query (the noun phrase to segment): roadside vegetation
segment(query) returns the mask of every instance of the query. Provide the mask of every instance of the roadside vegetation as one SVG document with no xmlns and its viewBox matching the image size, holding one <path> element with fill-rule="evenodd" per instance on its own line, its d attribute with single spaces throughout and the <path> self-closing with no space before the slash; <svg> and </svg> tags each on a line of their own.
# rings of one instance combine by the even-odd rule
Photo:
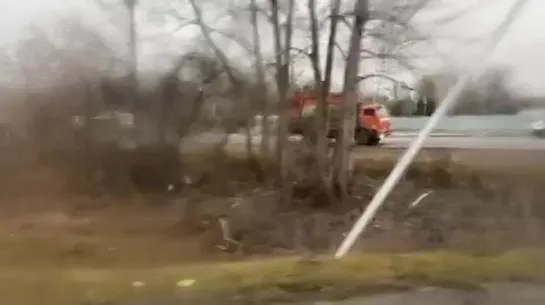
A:
<svg viewBox="0 0 545 305">
<path fill-rule="evenodd" d="M 195 264 L 145 269 L 59 269 L 19 270 L 2 269 L 3 275 L 1 281 L 2 287 L 2 300 L 14 304 L 52 304 L 61 305 L 84 304 L 129 304 L 133 302 L 155 304 L 170 304 L 177 302 L 200 304 L 235 304 L 248 303 L 269 304 L 311 301 L 342 300 L 356 296 L 360 297 L 393 292 L 402 292 L 432 286 L 471 292 L 485 290 L 481 283 L 515 281 L 543 281 L 544 268 L 543 253 L 529 250 L 520 250 L 499 255 L 480 255 L 449 252 L 434 252 L 401 254 L 357 254 L 338 260 L 325 259 L 303 260 L 299 258 L 281 258 L 232 263 Z M 24 293 L 29 290 L 40 292 L 33 294 Z"/>
<path fill-rule="evenodd" d="M 412 19 L 422 10 L 434 9 L 434 1 L 418 0 L 373 5 L 365 1 L 264 1 L 228 2 L 211 10 L 214 1 L 176 1 L 95 3 L 112 31 L 99 30 L 74 16 L 58 20 L 58 33 L 36 22 L 12 52 L 5 52 L 1 59 L 12 82 L 0 91 L 4 100 L 1 138 L 0 221 L 0 300 L 7 304 L 117 304 L 117 300 L 203 296 L 248 297 L 263 300 L 292 299 L 301 294 L 322 293 L 331 297 L 403 289 L 425 284 L 452 285 L 473 289 L 486 280 L 542 280 L 541 250 L 545 216 L 541 203 L 544 165 L 532 152 L 472 152 L 436 150 L 422 152 L 356 245 L 354 254 L 339 262 L 328 259 L 393 166 L 400 152 L 373 147 L 353 148 L 356 96 L 371 78 L 399 84 L 395 77 L 362 69 L 368 61 L 387 59 L 398 68 L 420 73 L 419 59 L 410 47 L 432 40 L 415 29 Z M 307 90 L 319 96 L 312 137 L 291 140 L 288 128 L 289 97 L 295 92 Z M 326 95 L 333 91 L 342 92 L 342 134 L 333 144 L 327 141 Z M 161 45 L 172 54 L 157 54 L 153 61 L 154 73 L 146 73 L 138 46 L 147 44 Z M 397 99 L 383 100 L 386 105 L 403 113 L 431 115 L 430 105 L 393 105 Z M 505 92 L 506 102 L 499 106 L 479 103 L 478 114 L 511 107 L 516 97 Z M 424 76 L 417 89 L 432 102 L 441 99 Z M 198 33 L 180 48 L 176 33 L 190 26 Z M 482 83 L 505 89 L 506 72 Z M 141 29 L 147 25 L 176 31 L 149 36 Z M 474 113 L 473 106 L 461 105 L 456 114 Z M 459 18 L 463 11 L 438 18 L 442 22 Z M 127 34 L 119 14 L 129 22 Z"/>
</svg>

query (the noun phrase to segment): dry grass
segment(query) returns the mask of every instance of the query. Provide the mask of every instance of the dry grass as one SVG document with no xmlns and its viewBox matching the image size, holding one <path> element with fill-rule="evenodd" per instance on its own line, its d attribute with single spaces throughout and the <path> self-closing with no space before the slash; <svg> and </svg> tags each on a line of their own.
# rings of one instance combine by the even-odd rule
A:
<svg viewBox="0 0 545 305">
<path fill-rule="evenodd" d="M 473 174 L 486 175 L 492 174 L 501 175 L 514 175 L 531 176 L 542 175 L 545 171 L 545 159 L 541 158 L 542 152 L 529 150 L 510 150 L 480 149 L 475 150 L 471 149 L 425 149 L 419 154 L 414 163 L 415 167 L 423 167 L 427 165 L 448 165 L 448 169 L 455 174 L 469 173 Z M 387 169 L 392 167 L 404 151 L 400 149 L 392 149 L 372 148 L 356 152 L 356 160 L 360 161 L 362 165 L 368 168 Z"/>
<path fill-rule="evenodd" d="M 174 203 L 161 203 L 162 197 L 88 197 L 45 195 L 36 189 L 53 189 L 50 183 L 60 184 L 50 175 L 27 185 L 11 186 L 32 193 L 15 199 L 6 197 L 0 209 L 0 265 L 12 265 L 16 266 L 58 264 L 81 266 L 136 266 L 165 265 L 204 258 L 217 259 L 217 255 L 211 255 L 209 245 L 203 245 L 183 234 L 179 226 L 185 198 L 196 195 L 200 205 L 229 206 L 234 198 L 248 196 L 247 200 L 258 214 L 264 205 L 253 205 L 251 201 L 260 201 L 262 197 L 254 196 L 252 192 L 260 175 L 255 163 L 249 162 L 240 154 L 232 155 L 225 159 L 202 154 L 184 155 L 186 170 L 201 186 L 192 190 Z M 450 205 L 442 201 L 454 201 L 464 198 L 472 204 L 508 208 L 500 199 L 517 201 L 510 210 L 498 211 L 513 216 L 514 222 L 497 234 L 500 243 L 506 240 L 506 232 L 522 241 L 520 234 L 512 228 L 526 222 L 518 207 L 525 200 L 538 202 L 542 193 L 542 176 L 532 174 L 540 170 L 539 166 L 530 167 L 535 171 L 499 171 L 504 166 L 515 163 L 497 161 L 498 167 L 482 167 L 485 162 L 480 160 L 493 159 L 488 152 L 474 151 L 456 161 L 445 157 L 446 151 L 426 151 L 415 163 L 407 180 L 416 184 L 392 197 L 395 205 L 401 207 L 417 197 L 427 188 L 446 184 L 448 197 L 436 198 L 430 197 L 425 206 L 436 207 Z M 364 175 L 372 175 L 377 185 L 395 162 L 397 150 L 372 150 L 358 155 L 357 169 Z M 492 184 L 475 187 L 475 191 L 456 185 L 450 190 L 448 185 L 466 181 L 473 176 L 478 177 L 481 184 Z M 302 210 L 282 220 L 288 221 L 308 217 L 312 221 L 314 211 Z M 542 160 L 535 151 L 533 156 L 517 157 L 517 161 L 532 165 L 534 160 Z M 320 211 L 315 219 L 319 222 L 337 220 L 327 215 L 328 211 Z M 340 232 L 326 230 L 327 235 L 340 237 Z M 538 207 L 526 213 L 537 215 L 543 209 Z M 291 223 L 276 223 L 278 227 L 291 228 Z M 478 237 L 493 233 L 491 224 L 488 231 L 479 233 Z M 375 249 L 390 251 L 393 246 L 389 245 Z M 274 164 L 263 162 L 265 170 L 272 168 Z M 507 152 L 510 159 L 520 152 Z M 484 222 L 476 216 L 471 216 L 474 222 Z M 359 206 L 365 202 L 365 198 L 355 203 Z M 493 185 L 499 177 L 504 181 Z M 262 220 L 262 212 L 254 218 Z M 450 209 L 439 209 L 443 214 Z M 346 225 L 353 221 L 347 218 Z M 538 227 L 536 236 L 542 231 Z M 490 193 L 481 195 L 473 192 Z"/>
<path fill-rule="evenodd" d="M 283 258 L 240 262 L 204 263 L 204 260 L 230 260 L 230 255 L 202 252 L 200 236 L 187 237 L 177 230 L 181 212 L 177 204 L 163 206 L 154 202 L 156 197 L 114 198 L 86 198 L 43 196 L 36 195 L 18 198 L 1 207 L 0 244 L 0 300 L 2 304 L 25 305 L 39 304 L 72 305 L 87 301 L 208 297 L 219 300 L 236 295 L 263 300 L 296 298 L 318 293 L 322 296 L 343 297 L 356 293 L 370 293 L 409 288 L 414 285 L 432 284 L 476 288 L 481 281 L 508 280 L 541 280 L 545 273 L 542 251 L 524 250 L 508 252 L 494 256 L 464 254 L 453 251 L 401 254 L 375 254 L 355 255 L 340 261 L 301 262 L 293 258 Z M 540 152 L 498 151 L 459 151 L 427 150 L 419 156 L 408 175 L 408 181 L 423 180 L 423 187 L 436 186 L 442 181 L 447 185 L 475 176 L 487 183 L 499 178 L 508 180 L 505 185 L 517 190 L 521 184 L 526 188 L 539 188 L 545 168 Z M 243 154 L 231 151 L 226 157 L 201 153 L 182 156 L 186 173 L 203 186 L 194 188 L 193 192 L 206 192 L 217 200 L 227 201 L 248 186 L 254 187 L 264 171 L 275 169 L 271 161 L 249 162 Z M 369 175 L 378 182 L 389 172 L 400 152 L 396 150 L 367 148 L 356 153 L 356 168 L 362 175 Z M 176 283 L 186 279 L 196 280 L 192 287 L 177 287 Z M 453 190 L 454 196 L 447 201 L 459 200 L 460 194 Z M 508 230 L 520 240 L 525 236 Z M 401 194 L 402 203 L 412 196 Z M 143 282 L 143 287 L 133 287 L 134 282 Z M 489 204 L 500 205 L 496 199 L 490 199 Z M 497 231 L 488 230 L 480 233 L 491 235 Z M 391 238 L 378 237 L 388 242 L 391 249 Z M 419 193 L 422 189 L 418 186 L 412 191 Z M 523 198 L 513 191 L 513 196 L 518 199 Z M 97 209 L 102 203 L 110 207 Z M 365 245 L 370 249 L 372 244 L 366 240 Z M 93 207 L 83 211 L 77 207 Z M 474 202 L 486 203 L 488 199 Z M 48 188 L 45 182 L 40 188 Z M 430 206 L 439 206 L 430 201 Z"/>
<path fill-rule="evenodd" d="M 432 285 L 466 289 L 479 289 L 478 283 L 493 281 L 539 281 L 545 277 L 545 263 L 542 250 L 521 250 L 493 256 L 477 256 L 459 253 L 439 252 L 415 253 L 399 255 L 383 254 L 357 254 L 338 261 L 324 259 L 313 261 L 302 261 L 292 258 L 285 258 L 249 261 L 236 263 L 218 263 L 169 266 L 151 269 L 79 269 L 53 268 L 25 270 L 6 267 L 1 269 L 0 284 L 0 300 L 3 304 L 20 305 L 47 305 L 102 304 L 132 300 L 164 300 L 172 298 L 183 300 L 226 300 L 235 297 L 264 301 L 296 299 L 318 293 L 321 298 L 336 298 L 406 289 L 417 286 Z M 148 304 L 162 304 L 156 301 Z"/>
<path fill-rule="evenodd" d="M 515 188 L 525 184 L 530 187 L 542 184 L 542 176 L 545 171 L 545 161 L 540 151 L 482 149 L 478 150 L 452 149 L 425 149 L 416 158 L 410 167 L 406 175 L 408 179 L 424 179 L 437 181 L 439 185 L 428 185 L 428 187 L 440 186 L 447 187 L 468 180 L 479 180 L 485 183 L 489 180 L 501 180 Z M 207 150 L 184 154 L 183 159 L 189 174 L 194 176 L 197 180 L 204 179 L 207 183 L 211 181 L 222 182 L 233 180 L 253 181 L 262 180 L 263 172 L 270 172 L 276 169 L 273 160 L 260 158 L 259 165 L 256 161 L 248 162 L 247 154 L 238 146 L 226 148 L 226 156 Z M 352 156 L 354 161 L 354 169 L 357 177 L 361 174 L 376 179 L 378 184 L 388 175 L 404 150 L 366 147 L 355 149 Z M 453 182 L 444 183 L 445 179 Z"/>
<path fill-rule="evenodd" d="M 422 150 L 415 160 L 413 167 L 419 168 L 448 163 L 449 169 L 455 173 L 462 173 L 467 172 L 479 174 L 505 174 L 539 175 L 545 172 L 545 159 L 541 157 L 543 152 L 534 150 L 504 149 L 500 150 L 494 149 L 459 149 L 433 148 Z M 357 166 L 364 169 L 377 170 L 388 174 L 405 149 L 373 147 L 355 147 L 352 154 Z M 183 158 L 192 162 L 208 162 L 214 157 L 218 156 L 208 148 L 185 153 Z M 231 160 L 243 160 L 247 156 L 242 144 L 227 145 L 226 150 Z"/>
</svg>

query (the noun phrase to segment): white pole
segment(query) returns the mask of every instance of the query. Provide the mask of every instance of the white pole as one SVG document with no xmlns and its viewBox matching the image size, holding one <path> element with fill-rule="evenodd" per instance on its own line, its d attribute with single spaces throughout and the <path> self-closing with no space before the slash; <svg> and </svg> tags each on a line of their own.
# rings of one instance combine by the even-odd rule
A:
<svg viewBox="0 0 545 305">
<path fill-rule="evenodd" d="M 335 254 L 335 258 L 342 258 L 351 248 L 359 236 L 365 229 L 387 197 L 420 150 L 424 142 L 431 132 L 442 118 L 446 115 L 448 111 L 455 103 L 465 87 L 470 82 L 474 75 L 479 73 L 485 66 L 484 64 L 506 34 L 507 30 L 514 21 L 516 17 L 528 0 L 516 0 L 512 8 L 511 8 L 503 22 L 497 28 L 482 53 L 475 62 L 475 68 L 471 70 L 455 84 L 430 118 L 427 125 L 422 128 L 417 137 L 399 160 L 366 209 L 352 228 L 345 238 Z"/>
</svg>

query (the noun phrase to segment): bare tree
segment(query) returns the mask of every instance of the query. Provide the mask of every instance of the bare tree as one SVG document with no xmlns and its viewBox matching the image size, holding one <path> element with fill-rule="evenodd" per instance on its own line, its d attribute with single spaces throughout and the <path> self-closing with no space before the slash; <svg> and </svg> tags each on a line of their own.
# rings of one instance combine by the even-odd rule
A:
<svg viewBox="0 0 545 305">
<path fill-rule="evenodd" d="M 255 70 L 257 81 L 257 88 L 263 93 L 263 97 L 261 101 L 262 120 L 261 123 L 261 133 L 262 137 L 260 147 L 260 154 L 264 156 L 269 154 L 270 148 L 270 130 L 269 117 L 271 112 L 270 109 L 270 104 L 267 98 L 267 88 L 265 81 L 264 61 L 261 48 L 261 44 L 260 31 L 258 19 L 258 13 L 259 9 L 256 0 L 250 0 L 251 17 L 250 20 L 252 26 L 253 50 Z"/>
<path fill-rule="evenodd" d="M 94 0 L 97 6 L 103 11 L 109 15 L 114 8 L 118 7 L 123 8 L 124 13 L 125 27 L 121 26 L 124 40 L 126 42 L 125 49 L 127 53 L 124 63 L 126 71 L 128 85 L 124 93 L 126 101 L 126 107 L 130 108 L 132 112 L 136 115 L 140 106 L 139 95 L 138 93 L 140 89 L 138 78 L 139 63 L 138 62 L 138 46 L 139 42 L 136 19 L 136 12 L 138 5 L 138 0 L 130 0 L 116 1 L 113 3 L 107 3 L 107 1 L 101 0 Z M 113 24 L 118 21 L 111 18 Z M 114 24 L 116 28 L 119 25 Z M 137 115 L 138 119 L 141 116 Z"/>
<path fill-rule="evenodd" d="M 202 12 L 195 0 L 189 0 L 190 4 L 193 9 L 195 17 L 195 22 L 199 27 L 208 46 L 213 50 L 214 54 L 225 69 L 225 73 L 226 73 L 232 86 L 233 91 L 233 95 L 237 98 L 243 99 L 243 104 L 239 109 L 244 112 L 243 117 L 246 122 L 244 126 L 246 133 L 246 149 L 249 155 L 251 155 L 253 150 L 252 145 L 252 139 L 250 129 L 250 113 L 249 111 L 251 107 L 248 97 L 244 93 L 244 86 L 240 79 L 235 75 L 230 67 L 229 59 L 226 56 L 215 43 L 211 35 L 212 31 L 206 25 L 204 21 Z"/>
<path fill-rule="evenodd" d="M 222 71 L 231 85 L 233 96 L 238 100 L 237 107 L 239 113 L 245 112 L 246 121 L 245 127 L 247 136 L 246 147 L 249 154 L 253 152 L 248 120 L 253 113 L 250 109 L 260 109 L 262 114 L 262 127 L 263 135 L 260 145 L 260 153 L 266 153 L 269 149 L 269 124 L 268 116 L 272 112 L 266 100 L 252 101 L 248 96 L 248 87 L 238 73 L 232 73 L 234 60 L 230 59 L 214 39 L 213 35 L 219 35 L 238 44 L 242 50 L 252 57 L 255 85 L 261 93 L 268 92 L 266 85 L 266 57 L 263 53 L 260 36 L 259 14 L 264 15 L 270 23 L 273 34 L 274 58 L 273 63 L 278 96 L 278 123 L 276 153 L 277 161 L 282 171 L 281 175 L 285 178 L 288 170 L 285 160 L 287 139 L 288 113 L 290 106 L 288 101 L 294 54 L 301 54 L 307 57 L 312 67 L 315 91 L 319 100 L 317 113 L 314 126 L 317 137 L 314 153 L 322 181 L 326 184 L 340 184 L 344 195 L 347 191 L 346 187 L 349 168 L 349 149 L 351 145 L 357 116 L 355 103 L 358 95 L 358 82 L 377 75 L 360 73 L 359 64 L 361 60 L 374 59 L 383 59 L 396 60 L 411 68 L 410 57 L 398 53 L 406 46 L 421 41 L 425 38 L 413 31 L 409 23 L 411 17 L 431 0 L 410 1 L 387 8 L 372 10 L 367 6 L 365 16 L 359 16 L 357 12 L 341 13 L 342 0 L 331 0 L 325 18 L 320 17 L 321 11 L 315 0 L 307 0 L 308 14 L 304 19 L 297 15 L 293 1 L 282 5 L 276 0 L 268 0 L 270 9 L 266 10 L 258 6 L 257 0 L 249 0 L 249 22 L 252 27 L 251 38 L 247 40 L 239 33 L 233 34 L 225 30 L 215 29 L 205 23 L 201 6 L 194 1 L 189 1 L 195 16 L 190 20 L 179 15 L 175 18 L 181 22 L 181 26 L 194 25 L 200 29 L 203 41 L 211 49 L 214 56 L 222 67 Z M 326 101 L 331 85 L 336 52 L 350 61 L 345 72 L 345 86 L 343 90 L 346 99 L 343 105 L 344 121 L 342 135 L 334 152 L 339 159 L 331 163 L 328 156 L 326 133 L 328 121 L 327 105 Z M 292 40 L 296 27 L 301 21 L 306 22 L 305 32 L 310 33 L 309 47 L 297 48 Z M 344 51 L 340 42 L 344 37 L 338 27 L 339 22 L 350 26 L 350 46 L 348 51 Z M 326 49 L 321 50 L 321 32 L 329 22 L 329 35 Z M 389 46 L 378 51 L 371 48 L 368 40 L 379 41 Z M 395 24 L 395 31 L 384 31 L 385 24 Z M 365 49 L 355 42 L 357 32 L 359 32 L 358 40 L 367 44 Z M 352 16 L 362 24 L 357 27 L 349 20 Z M 320 63 L 323 55 L 326 60 L 324 69 Z M 353 58 L 355 49 L 357 49 L 357 60 Z M 335 171 L 338 179 L 331 179 Z"/>
<path fill-rule="evenodd" d="M 71 151 L 82 149 L 82 160 L 74 167 L 84 166 L 86 183 L 94 179 L 95 165 L 95 146 L 91 140 L 95 134 L 93 118 L 106 107 L 102 92 L 102 81 L 109 75 L 113 73 L 122 61 L 121 56 L 106 38 L 76 18 L 69 18 L 58 21 L 62 30 L 53 34 L 45 27 L 29 27 L 30 38 L 21 42 L 16 54 L 23 75 L 26 80 L 27 99 L 24 105 L 24 120 L 29 143 L 37 154 L 49 157 L 56 162 L 68 162 L 62 155 Z M 76 138 L 73 123 L 83 123 L 83 127 Z"/>
<path fill-rule="evenodd" d="M 46 29 L 35 27 L 29 28 L 30 38 L 22 42 L 17 51 L 18 62 L 22 72 L 25 76 L 29 92 L 34 88 L 43 87 L 48 88 L 62 84 L 92 82 L 97 83 L 99 79 L 108 74 L 115 73 L 116 68 L 122 63 L 122 57 L 108 41 L 97 32 L 91 29 L 78 20 L 74 19 L 65 19 L 60 21 L 63 30 L 57 35 L 49 34 Z"/>
<path fill-rule="evenodd" d="M 330 28 L 327 48 L 325 73 L 323 73 L 320 61 L 322 53 L 320 49 L 320 33 L 325 22 L 318 20 L 316 2 L 309 0 L 307 4 L 308 12 L 308 27 L 310 35 L 310 45 L 306 48 L 301 49 L 291 46 L 290 50 L 307 57 L 312 68 L 314 81 L 314 85 L 311 86 L 318 100 L 316 113 L 314 119 L 315 126 L 312 134 L 316 141 L 314 156 L 323 189 L 334 189 L 328 181 L 342 185 L 342 193 L 346 193 L 346 178 L 349 171 L 347 162 L 348 158 L 347 148 L 352 145 L 352 140 L 348 142 L 340 139 L 334 155 L 339 156 L 339 159 L 334 162 L 328 162 L 326 134 L 328 119 L 326 100 L 330 90 L 332 69 L 334 60 L 334 53 L 337 49 L 343 53 L 338 41 L 338 21 L 348 24 L 346 16 L 340 16 L 340 1 L 331 1 L 329 11 Z M 350 75 L 356 70 L 354 80 L 345 78 L 345 82 L 354 82 L 349 86 L 348 93 L 354 95 L 357 100 L 359 81 L 378 76 L 376 74 L 360 75 L 358 67 L 360 59 L 371 58 L 384 58 L 388 55 L 392 58 L 403 60 L 398 58 L 393 54 L 377 53 L 358 45 L 358 59 L 356 63 L 352 58 Z M 392 38 L 386 37 L 377 29 L 366 31 L 362 28 L 359 41 L 365 36 L 391 40 L 390 44 L 395 47 L 395 43 L 405 44 L 409 41 L 416 41 L 418 39 L 406 37 L 406 41 L 398 42 Z M 346 113 L 344 131 L 347 126 L 347 122 L 351 122 L 352 130 L 356 121 L 356 100 L 350 99 L 351 105 L 344 109 Z M 408 17 L 400 16 L 396 19 L 379 14 L 374 14 L 379 18 L 400 24 L 407 28 Z M 279 55 L 282 49 L 278 38 L 276 42 L 276 71 L 283 71 L 283 59 Z M 273 12 L 271 17 L 274 34 L 280 33 L 275 30 L 275 20 L 279 17 Z M 352 139 L 354 132 L 353 130 L 342 134 L 346 137 Z M 338 179 L 330 179 L 335 171 Z M 368 13 L 365 19 L 369 20 L 372 16 Z M 418 10 L 423 6 L 419 6 L 410 12 Z M 280 120 L 285 112 L 280 111 Z M 351 106 L 353 110 L 347 111 Z M 336 165 L 337 161 L 341 163 Z M 330 168 L 329 174 L 327 168 Z"/>
<path fill-rule="evenodd" d="M 290 0 L 288 4 L 288 12 L 285 27 L 284 43 L 282 42 L 281 23 L 280 25 L 279 14 L 280 9 L 277 0 L 270 0 L 269 2 L 271 9 L 271 20 L 273 33 L 275 57 L 276 77 L 276 82 L 278 90 L 278 97 L 279 113 L 277 137 L 276 157 L 282 172 L 282 176 L 285 176 L 287 172 L 284 162 L 285 157 L 284 155 L 287 142 L 288 127 L 288 123 L 286 115 L 289 110 L 288 92 L 288 88 L 290 80 L 290 71 L 289 67 L 291 62 L 290 51 L 292 42 L 294 7 L 294 1 Z"/>
<path fill-rule="evenodd" d="M 327 45 L 326 56 L 326 62 L 324 74 L 324 79 L 322 89 L 322 96 L 326 96 L 330 91 L 332 75 L 334 59 L 334 54 L 337 43 L 337 32 L 341 0 L 332 0 L 331 4 L 330 19 L 330 23 L 329 36 Z M 320 119 L 325 119 L 325 114 L 326 114 L 324 109 L 320 115 L 324 117 Z M 323 148 L 319 147 L 319 151 L 323 151 Z"/>
<path fill-rule="evenodd" d="M 138 56 L 137 41 L 138 43 L 136 20 L 136 8 L 139 0 L 125 0 L 124 3 L 127 12 L 128 18 L 128 32 L 130 70 L 129 71 L 129 81 L 131 85 L 129 92 L 130 96 L 129 99 L 133 109 L 138 109 L 138 93 L 139 89 L 138 74 Z"/>
<path fill-rule="evenodd" d="M 464 90 L 462 100 L 450 112 L 455 115 L 477 115 L 500 114 L 516 114 L 520 109 L 522 105 L 517 101 L 509 88 L 508 81 L 510 70 L 502 67 L 492 67 L 477 78 L 469 87 Z M 456 71 L 441 71 L 437 73 L 423 76 L 419 81 L 418 85 L 422 96 L 434 102 L 440 100 L 446 90 L 451 87 L 457 77 Z"/>
<path fill-rule="evenodd" d="M 349 48 L 348 51 L 344 78 L 343 97 L 343 126 L 342 133 L 338 147 L 342 147 L 342 151 L 340 155 L 340 167 L 338 177 L 339 185 L 341 189 L 341 194 L 345 195 L 348 194 L 347 186 L 350 169 L 350 151 L 353 144 L 355 124 L 357 118 L 356 105 L 359 95 L 358 85 L 359 83 L 359 72 L 361 48 L 361 40 L 365 24 L 369 19 L 369 4 L 367 0 L 358 0 L 354 7 L 354 18 Z"/>
<path fill-rule="evenodd" d="M 327 102 L 331 81 L 337 30 L 337 19 L 332 17 L 331 22 L 330 35 L 326 51 L 326 58 L 325 75 L 322 71 L 320 60 L 321 56 L 320 47 L 320 32 L 321 26 L 316 13 L 317 9 L 315 0 L 308 0 L 307 5 L 309 20 L 309 28 L 311 41 L 310 50 L 308 53 L 304 50 L 297 50 L 301 54 L 305 54 L 310 61 L 314 78 L 314 84 L 310 88 L 317 100 L 317 105 L 313 124 L 306 127 L 314 129 L 306 132 L 310 142 L 315 145 L 310 150 L 315 166 L 315 170 L 310 173 L 317 177 L 308 177 L 317 184 L 315 185 L 320 189 L 329 197 L 330 202 L 333 198 L 333 189 L 331 183 L 331 168 L 332 164 L 329 159 L 327 148 L 328 141 L 327 136 L 329 121 L 327 120 L 328 116 L 328 109 Z M 338 15 L 340 7 L 340 1 L 334 0 L 330 4 L 331 17 Z"/>
</svg>

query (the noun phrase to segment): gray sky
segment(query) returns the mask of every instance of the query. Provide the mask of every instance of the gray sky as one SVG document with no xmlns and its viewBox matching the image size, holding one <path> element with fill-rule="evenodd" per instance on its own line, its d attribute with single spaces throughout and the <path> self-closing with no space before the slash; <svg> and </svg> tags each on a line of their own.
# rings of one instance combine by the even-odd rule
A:
<svg viewBox="0 0 545 305">
<path fill-rule="evenodd" d="M 542 14 L 545 10 L 545 0 L 531 0 L 507 35 L 504 42 L 493 56 L 493 61 L 507 65 L 514 69 L 514 86 L 520 90 L 534 92 L 545 93 L 545 81 L 542 74 L 545 69 L 545 62 L 540 56 L 545 50 L 545 33 L 541 29 L 545 28 L 545 19 Z M 469 6 L 480 3 L 479 9 L 474 10 L 450 25 L 443 27 L 439 27 L 428 19 L 435 19 L 439 13 L 433 13 L 419 15 L 417 24 L 421 32 L 434 36 L 447 37 L 449 41 L 439 40 L 434 45 L 442 51 L 451 63 L 456 64 L 462 63 L 467 64 L 478 44 L 470 44 L 462 42 L 471 38 L 484 39 L 500 21 L 514 0 L 436 0 L 441 2 L 441 7 L 448 8 L 450 12 Z M 0 13 L 0 26 L 2 33 L 0 40 L 0 46 L 8 46 L 22 37 L 23 29 L 32 22 L 45 26 L 52 24 L 57 16 L 72 13 L 78 14 L 99 27 L 106 23 L 106 19 L 102 17 L 97 9 L 93 7 L 92 0 L 27 0 L 21 1 L 1 0 L 3 9 Z M 157 49 L 157 45 L 144 47 L 142 56 L 145 61 Z M 163 29 L 151 28 L 141 28 L 146 36 L 153 35 Z M 140 0 L 145 1 L 159 2 L 159 0 Z M 208 15 L 215 15 L 208 9 Z M 219 18 L 216 14 L 211 20 Z M 189 37 L 195 34 L 186 33 Z M 180 48 L 179 42 L 175 47 Z"/>
<path fill-rule="evenodd" d="M 527 6 L 517 19 L 492 57 L 492 61 L 508 65 L 514 69 L 516 86 L 527 90 L 545 92 L 545 81 L 541 75 L 545 70 L 545 61 L 541 60 L 545 47 L 545 32 L 538 30 L 545 26 L 545 19 L 543 15 L 545 8 L 545 1 L 535 0 L 530 0 Z M 460 3 L 483 2 L 483 8 L 467 15 L 443 31 L 455 35 L 470 37 L 485 37 L 500 21 L 514 1 L 510 0 L 466 0 L 462 1 L 448 0 L 442 0 L 446 2 Z M 470 56 L 472 49 L 461 45 L 455 50 L 466 56 L 460 56 L 461 62 Z"/>
</svg>

